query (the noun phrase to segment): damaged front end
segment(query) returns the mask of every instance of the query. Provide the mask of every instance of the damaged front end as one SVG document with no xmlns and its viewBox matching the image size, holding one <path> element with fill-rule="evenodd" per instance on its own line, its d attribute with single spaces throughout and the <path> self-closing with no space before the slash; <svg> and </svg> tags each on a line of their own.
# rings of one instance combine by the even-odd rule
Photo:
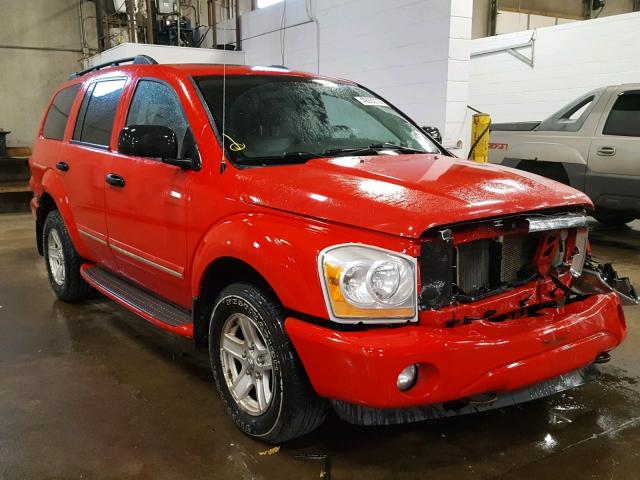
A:
<svg viewBox="0 0 640 480">
<path fill-rule="evenodd" d="M 587 258 L 582 275 L 573 282 L 573 290 L 583 295 L 600 294 L 610 292 L 615 292 L 618 296 L 622 305 L 629 306 L 635 306 L 639 304 L 639 299 L 634 287 L 631 283 L 628 277 L 619 277 L 617 272 L 610 263 L 604 264 L 596 264 L 591 258 Z"/>
<path fill-rule="evenodd" d="M 457 415 L 521 403 L 577 387 L 597 377 L 597 364 L 609 361 L 610 354 L 626 337 L 626 324 L 621 303 L 637 303 L 637 297 L 628 279 L 620 278 L 611 266 L 594 264 L 589 255 L 587 217 L 584 211 L 558 209 L 451 225 L 428 230 L 422 235 L 418 261 L 420 294 L 418 321 L 387 328 L 368 328 L 355 331 L 344 331 L 306 323 L 293 318 L 287 319 L 287 330 L 306 368 L 312 385 L 319 394 L 329 399 L 340 417 L 355 424 L 382 425 Z M 399 380 L 409 367 L 413 378 L 412 386 L 402 389 Z"/>
<path fill-rule="evenodd" d="M 493 322 L 519 318 L 534 314 L 537 309 L 555 305 L 560 306 L 589 295 L 616 292 L 623 305 L 637 305 L 638 297 L 628 278 L 620 278 L 611 264 L 597 265 L 589 255 L 587 219 L 585 211 L 568 211 L 527 214 L 455 225 L 425 232 L 420 259 L 421 287 L 420 296 L 421 322 L 434 326 L 454 327 L 480 320 Z"/>
</svg>

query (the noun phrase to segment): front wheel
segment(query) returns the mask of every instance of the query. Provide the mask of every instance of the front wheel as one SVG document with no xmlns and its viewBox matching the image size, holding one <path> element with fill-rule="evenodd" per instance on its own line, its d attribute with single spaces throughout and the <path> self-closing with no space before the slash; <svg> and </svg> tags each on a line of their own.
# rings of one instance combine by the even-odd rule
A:
<svg viewBox="0 0 640 480">
<path fill-rule="evenodd" d="M 310 385 L 302 366 L 284 329 L 284 316 L 280 307 L 266 292 L 250 284 L 238 283 L 225 288 L 214 305 L 209 330 L 209 351 L 211 364 L 216 385 L 228 413 L 235 423 L 244 433 L 271 443 L 280 443 L 303 435 L 317 428 L 323 421 L 326 415 L 326 401 L 316 395 Z"/>
<path fill-rule="evenodd" d="M 60 300 L 72 302 L 83 299 L 89 296 L 92 290 L 89 284 L 81 277 L 80 268 L 82 261 L 72 242 L 60 213 L 56 210 L 52 210 L 46 217 L 43 230 L 43 247 L 49 281 L 54 292 Z"/>
</svg>

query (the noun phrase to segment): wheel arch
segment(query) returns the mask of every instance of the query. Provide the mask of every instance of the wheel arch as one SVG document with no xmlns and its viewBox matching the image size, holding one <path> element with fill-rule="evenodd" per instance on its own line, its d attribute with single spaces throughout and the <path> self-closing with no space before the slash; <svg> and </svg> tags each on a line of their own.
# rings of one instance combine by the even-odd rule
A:
<svg viewBox="0 0 640 480">
<path fill-rule="evenodd" d="M 515 167 L 517 169 L 540 175 L 567 185 L 572 185 L 569 175 L 566 168 L 562 163 L 556 162 L 551 162 L 539 160 L 520 160 Z"/>
<path fill-rule="evenodd" d="M 203 273 L 199 294 L 193 301 L 193 337 L 197 348 L 208 348 L 208 338 L 209 324 L 213 307 L 213 303 L 226 286 L 240 282 L 249 283 L 264 290 L 281 305 L 280 300 L 274 290 L 264 276 L 248 263 L 236 257 L 224 256 L 211 261 Z"/>
<path fill-rule="evenodd" d="M 586 165 L 581 163 L 569 163 L 536 159 L 509 157 L 503 160 L 502 165 L 514 168 L 545 177 L 572 187 L 584 192 L 586 169 Z"/>
<path fill-rule="evenodd" d="M 58 206 L 52 196 L 49 193 L 45 192 L 39 197 L 39 205 L 36 210 L 36 240 L 38 253 L 42 256 L 44 255 L 43 233 L 45 220 L 51 211 L 58 210 Z"/>
<path fill-rule="evenodd" d="M 53 170 L 49 169 L 45 173 L 42 178 L 42 189 L 38 197 L 40 207 L 43 207 L 43 198 L 47 198 L 47 209 L 42 210 L 42 226 L 46 218 L 47 214 L 54 209 L 59 211 L 66 227 L 74 247 L 82 257 L 86 256 L 85 248 L 78 231 L 68 198 L 65 193 L 64 185 L 59 177 Z M 36 213 L 36 231 L 38 234 L 38 213 Z M 43 247 L 40 244 L 38 251 Z"/>
</svg>

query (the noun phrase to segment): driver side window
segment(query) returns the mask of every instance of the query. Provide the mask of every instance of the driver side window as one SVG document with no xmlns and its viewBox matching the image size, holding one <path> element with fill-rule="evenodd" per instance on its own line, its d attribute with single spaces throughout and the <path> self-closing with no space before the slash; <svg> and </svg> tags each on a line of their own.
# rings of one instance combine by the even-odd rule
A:
<svg viewBox="0 0 640 480">
<path fill-rule="evenodd" d="M 185 140 L 188 136 L 189 128 L 179 100 L 173 88 L 163 83 L 151 80 L 140 80 L 137 85 L 130 106 L 125 126 L 138 125 L 151 125 L 169 127 L 175 132 L 178 142 L 179 158 L 185 158 L 186 149 Z"/>
</svg>

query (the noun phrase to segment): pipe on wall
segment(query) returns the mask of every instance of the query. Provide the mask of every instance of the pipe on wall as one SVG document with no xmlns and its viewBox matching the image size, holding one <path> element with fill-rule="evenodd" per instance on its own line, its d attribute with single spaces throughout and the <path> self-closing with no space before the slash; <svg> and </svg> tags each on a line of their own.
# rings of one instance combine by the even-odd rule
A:
<svg viewBox="0 0 640 480">
<path fill-rule="evenodd" d="M 105 9 L 104 0 L 95 0 L 96 14 L 96 28 L 98 44 L 98 48 L 99 52 L 105 51 L 106 47 L 104 31 L 104 15 Z"/>
<path fill-rule="evenodd" d="M 152 5 L 152 0 L 146 0 L 146 31 L 147 29 L 146 36 L 146 42 L 149 44 L 154 44 L 153 22 Z"/>
<path fill-rule="evenodd" d="M 34 50 L 56 52 L 81 53 L 83 52 L 82 49 L 65 48 L 53 47 L 25 46 L 23 45 L 14 45 L 0 44 L 0 49 L 6 49 L 29 50 Z"/>
<path fill-rule="evenodd" d="M 129 41 L 137 44 L 137 30 L 136 26 L 135 13 L 134 0 L 125 0 L 129 30 Z"/>
<path fill-rule="evenodd" d="M 241 22 L 239 10 L 239 0 L 235 0 L 234 4 L 234 8 L 236 27 L 236 50 L 241 51 L 242 47 Z"/>
<path fill-rule="evenodd" d="M 217 47 L 217 22 L 216 15 L 215 4 L 213 0 L 207 0 L 208 23 L 211 28 L 212 34 L 212 47 L 215 48 Z"/>
</svg>

